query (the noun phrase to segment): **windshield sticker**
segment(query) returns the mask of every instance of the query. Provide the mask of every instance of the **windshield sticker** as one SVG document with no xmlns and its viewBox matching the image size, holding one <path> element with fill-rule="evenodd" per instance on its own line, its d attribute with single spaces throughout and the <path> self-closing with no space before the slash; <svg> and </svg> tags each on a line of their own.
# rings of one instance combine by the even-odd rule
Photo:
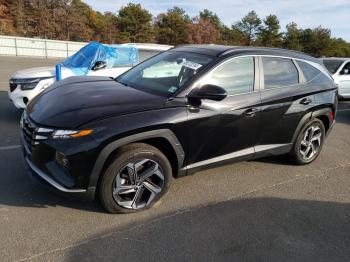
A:
<svg viewBox="0 0 350 262">
<path fill-rule="evenodd" d="M 191 69 L 195 70 L 199 69 L 202 65 L 197 63 L 186 60 L 185 59 L 182 63 L 182 65 Z"/>
<path fill-rule="evenodd" d="M 169 88 L 168 91 L 168 92 L 172 93 L 176 92 L 177 88 L 178 87 L 173 86 Z"/>
</svg>

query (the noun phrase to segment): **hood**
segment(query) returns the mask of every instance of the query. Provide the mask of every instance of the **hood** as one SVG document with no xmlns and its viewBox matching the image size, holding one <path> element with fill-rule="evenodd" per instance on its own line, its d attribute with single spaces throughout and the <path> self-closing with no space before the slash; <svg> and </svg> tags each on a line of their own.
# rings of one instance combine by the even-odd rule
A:
<svg viewBox="0 0 350 262">
<path fill-rule="evenodd" d="M 11 76 L 11 78 L 17 79 L 26 78 L 46 77 L 53 77 L 56 75 L 55 72 L 55 67 L 53 66 L 49 66 L 51 67 L 37 67 L 25 69 L 18 71 Z"/>
<path fill-rule="evenodd" d="M 16 79 L 38 78 L 44 78 L 55 77 L 56 75 L 56 70 L 55 66 L 50 66 L 48 67 L 37 67 L 25 69 L 18 71 L 11 76 L 11 78 Z M 61 68 L 62 72 L 62 77 L 65 78 L 70 76 L 74 76 L 74 72 L 70 69 L 62 66 Z"/>
<path fill-rule="evenodd" d="M 40 125 L 59 128 L 75 129 L 81 125 L 100 118 L 125 114 L 161 108 L 166 101 L 165 97 L 158 96 L 129 87 L 123 85 L 108 77 L 100 77 L 84 76 L 82 77 L 70 77 L 56 83 L 32 100 L 27 107 L 27 113 L 31 119 Z"/>
</svg>

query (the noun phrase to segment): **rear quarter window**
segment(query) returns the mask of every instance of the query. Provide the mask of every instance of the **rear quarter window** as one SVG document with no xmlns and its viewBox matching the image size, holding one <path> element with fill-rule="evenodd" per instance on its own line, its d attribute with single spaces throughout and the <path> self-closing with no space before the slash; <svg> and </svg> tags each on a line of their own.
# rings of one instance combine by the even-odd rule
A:
<svg viewBox="0 0 350 262">
<path fill-rule="evenodd" d="M 306 62 L 298 60 L 299 61 L 296 61 L 303 73 L 306 81 L 308 82 L 312 80 L 318 76 L 318 75 L 322 72 L 310 64 Z"/>
</svg>

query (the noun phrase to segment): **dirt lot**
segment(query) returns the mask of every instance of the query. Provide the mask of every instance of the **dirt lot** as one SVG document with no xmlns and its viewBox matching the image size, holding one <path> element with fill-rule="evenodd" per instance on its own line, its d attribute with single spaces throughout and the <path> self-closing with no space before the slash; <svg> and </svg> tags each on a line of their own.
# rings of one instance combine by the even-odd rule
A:
<svg viewBox="0 0 350 262">
<path fill-rule="evenodd" d="M 175 180 L 170 192 L 158 206 L 146 212 L 128 215 L 107 215 L 97 202 L 85 203 L 55 195 L 33 184 L 25 173 L 19 140 L 19 120 L 21 112 L 13 107 L 7 96 L 7 83 L 10 72 L 33 65 L 56 64 L 54 60 L 47 60 L 0 57 L 0 235 L 0 261 L 105 261 L 269 261 L 350 261 L 350 103 L 342 101 L 337 117 L 337 122 L 319 158 L 309 166 L 292 166 L 283 157 L 271 158 L 229 165 Z"/>
</svg>

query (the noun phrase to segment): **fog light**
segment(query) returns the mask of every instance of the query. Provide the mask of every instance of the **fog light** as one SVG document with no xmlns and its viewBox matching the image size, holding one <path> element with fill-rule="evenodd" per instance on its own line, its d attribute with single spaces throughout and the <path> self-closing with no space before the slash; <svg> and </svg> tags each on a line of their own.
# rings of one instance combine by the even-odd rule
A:
<svg viewBox="0 0 350 262">
<path fill-rule="evenodd" d="M 62 152 L 56 151 L 55 155 L 55 159 L 57 163 L 63 167 L 68 168 L 69 168 L 69 162 L 65 155 Z"/>
</svg>

